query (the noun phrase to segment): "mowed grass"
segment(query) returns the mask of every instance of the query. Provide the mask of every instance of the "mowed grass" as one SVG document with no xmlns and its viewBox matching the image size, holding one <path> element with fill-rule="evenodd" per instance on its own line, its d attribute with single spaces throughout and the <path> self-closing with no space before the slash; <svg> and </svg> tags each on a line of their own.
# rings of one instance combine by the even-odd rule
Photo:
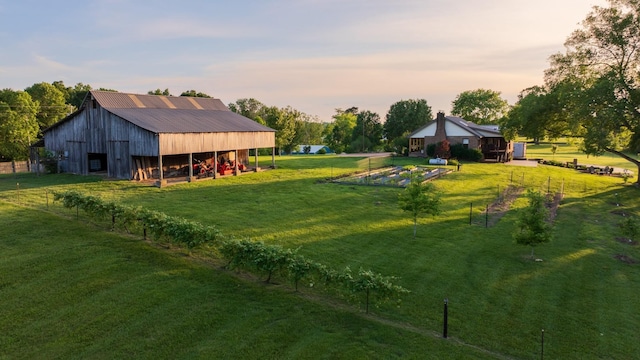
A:
<svg viewBox="0 0 640 360">
<path fill-rule="evenodd" d="M 611 166 L 630 170 L 634 173 L 637 173 L 637 166 L 614 154 L 606 152 L 600 156 L 587 156 L 579 150 L 578 146 L 563 139 L 560 139 L 556 142 L 542 142 L 539 144 L 527 143 L 526 148 L 526 152 L 527 158 L 536 159 L 543 158 L 549 160 L 553 160 L 572 163 L 574 159 L 579 159 L 579 164 L 604 166 Z M 632 157 L 637 159 L 637 154 L 626 153 Z M 551 152 L 553 145 L 556 145 L 556 153 Z"/>
<path fill-rule="evenodd" d="M 246 359 L 315 358 L 389 358 L 412 357 L 422 354 L 441 358 L 450 356 L 461 358 L 469 354 L 477 358 L 493 358 L 481 351 L 452 342 L 443 341 L 423 332 L 384 324 L 364 317 L 348 308 L 331 306 L 320 301 L 310 301 L 286 288 L 236 278 L 227 272 L 193 259 L 159 249 L 144 242 L 104 231 L 95 227 L 50 214 L 0 203 L 0 302 L 3 308 L 0 320 L 0 358 L 14 359 L 159 358 L 183 359 L 238 358 Z"/>
<path fill-rule="evenodd" d="M 345 266 L 362 267 L 401 278 L 398 283 L 412 291 L 398 307 L 388 303 L 372 310 L 376 316 L 386 320 L 383 324 L 363 316 L 358 304 L 348 305 L 356 314 L 291 294 L 283 278 L 275 289 L 255 281 L 239 281 L 216 269 L 205 266 L 206 280 L 195 287 L 204 286 L 218 276 L 248 291 L 265 292 L 282 306 L 282 317 L 309 324 L 328 320 L 326 327 L 351 327 L 352 322 L 376 328 L 354 343 L 349 331 L 334 333 L 324 345 L 333 347 L 346 342 L 352 357 L 396 357 L 467 358 L 488 357 L 539 358 L 541 329 L 545 329 L 545 355 L 555 358 L 572 359 L 599 358 L 630 359 L 640 352 L 638 337 L 640 281 L 639 265 L 623 263 L 613 257 L 621 254 L 640 260 L 637 247 L 619 242 L 621 211 L 634 216 L 638 211 L 637 189 L 618 178 L 583 174 L 571 170 L 547 166 L 533 168 L 496 164 L 464 164 L 461 170 L 434 182 L 443 193 L 443 215 L 420 220 L 417 239 L 412 238 L 411 219 L 397 208 L 398 189 L 330 184 L 325 179 L 367 167 L 362 159 L 307 156 L 277 158 L 278 170 L 175 186 L 159 189 L 130 182 L 95 181 L 91 178 L 68 176 L 66 185 L 47 184 L 47 177 L 0 177 L 0 197 L 11 202 L 45 210 L 45 190 L 73 188 L 124 203 L 151 208 L 204 223 L 217 225 L 225 235 L 264 241 L 297 249 L 307 257 L 339 269 Z M 509 213 L 492 228 L 484 228 L 484 208 L 510 183 L 541 191 L 563 191 L 566 196 L 558 211 L 553 242 L 535 249 L 542 263 L 528 260 L 529 249 L 513 243 L 517 208 L 527 205 L 524 199 L 517 200 Z M 286 349 L 272 357 L 296 357 L 311 350 L 312 357 L 323 357 L 305 332 L 285 321 L 284 327 L 274 332 L 273 342 L 302 351 L 298 355 Z M 108 229 L 108 223 L 86 218 L 81 212 L 77 222 L 75 212 L 50 204 L 49 210 L 63 214 L 64 220 L 53 217 L 52 224 L 64 221 L 71 227 L 82 227 L 85 222 L 96 223 L 88 232 L 91 239 L 103 235 L 94 228 Z M 449 341 L 442 342 L 428 335 L 441 332 L 443 298 L 449 298 Z M 197 262 L 151 248 L 153 254 L 200 269 Z M 230 297 L 230 320 L 242 313 L 243 301 Z M 129 238 L 113 242 L 139 248 L 145 254 L 150 246 Z M 242 333 L 243 340 L 266 341 L 261 333 Z M 306 310 L 287 316 L 287 307 L 308 306 L 317 310 Z M 172 353 L 178 355 L 185 344 L 177 340 Z M 395 163 L 415 163 L 417 159 L 395 159 Z M 10 208 L 9 212 L 31 213 L 23 208 Z M 459 341 L 491 352 L 483 354 Z M 260 357 L 260 344 L 255 351 L 246 355 Z M 225 333 L 225 324 L 218 331 L 210 330 L 212 334 Z M 384 343 L 370 352 L 370 343 Z M 322 329 L 311 333 L 324 339 Z M 320 319 L 306 318 L 307 311 Z M 14 182 L 22 181 L 19 193 Z M 139 273 L 150 272 L 143 267 Z"/>
</svg>

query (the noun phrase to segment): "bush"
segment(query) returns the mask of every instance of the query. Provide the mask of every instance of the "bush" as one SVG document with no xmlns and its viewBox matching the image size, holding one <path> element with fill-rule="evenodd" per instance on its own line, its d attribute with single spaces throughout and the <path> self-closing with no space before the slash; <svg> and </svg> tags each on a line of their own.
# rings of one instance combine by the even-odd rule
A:
<svg viewBox="0 0 640 360">
<path fill-rule="evenodd" d="M 482 160 L 482 152 L 477 149 L 472 149 L 466 148 L 461 144 L 455 144 L 450 146 L 450 152 L 452 157 L 462 160 L 478 162 Z"/>
<path fill-rule="evenodd" d="M 428 144 L 426 147 L 426 155 L 429 157 L 435 157 L 436 144 Z"/>
</svg>

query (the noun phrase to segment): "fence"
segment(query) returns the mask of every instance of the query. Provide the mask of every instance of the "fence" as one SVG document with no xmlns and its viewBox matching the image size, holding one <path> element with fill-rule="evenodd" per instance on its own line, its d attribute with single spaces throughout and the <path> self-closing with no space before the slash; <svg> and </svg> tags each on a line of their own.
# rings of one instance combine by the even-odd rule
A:
<svg viewBox="0 0 640 360">
<path fill-rule="evenodd" d="M 507 174 L 508 178 L 495 185 L 494 196 L 489 195 L 486 201 L 475 203 L 469 203 L 469 210 L 468 221 L 470 225 L 480 225 L 484 227 L 492 227 L 510 210 L 513 202 L 518 198 L 523 196 L 529 190 L 547 195 L 547 205 L 551 212 L 560 205 L 561 200 L 566 196 L 581 196 L 603 192 L 612 187 L 620 186 L 611 182 L 596 182 L 586 181 L 582 178 L 573 177 L 563 178 L 556 178 L 549 176 L 536 176 L 532 173 L 518 172 L 511 171 Z"/>
<path fill-rule="evenodd" d="M 0 174 L 21 173 L 30 171 L 29 161 L 13 161 L 11 162 L 0 162 Z"/>
</svg>

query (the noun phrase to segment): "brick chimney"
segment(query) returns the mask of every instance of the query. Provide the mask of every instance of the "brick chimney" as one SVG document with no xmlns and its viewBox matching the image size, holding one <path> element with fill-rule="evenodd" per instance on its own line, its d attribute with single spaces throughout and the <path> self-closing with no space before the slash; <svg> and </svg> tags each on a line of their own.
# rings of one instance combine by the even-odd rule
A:
<svg viewBox="0 0 640 360">
<path fill-rule="evenodd" d="M 445 121 L 445 116 L 444 112 L 440 111 L 437 114 L 436 122 L 437 128 L 436 126 L 435 137 L 434 135 L 435 139 L 436 142 L 440 142 L 446 139 L 447 135 L 446 136 Z"/>
</svg>

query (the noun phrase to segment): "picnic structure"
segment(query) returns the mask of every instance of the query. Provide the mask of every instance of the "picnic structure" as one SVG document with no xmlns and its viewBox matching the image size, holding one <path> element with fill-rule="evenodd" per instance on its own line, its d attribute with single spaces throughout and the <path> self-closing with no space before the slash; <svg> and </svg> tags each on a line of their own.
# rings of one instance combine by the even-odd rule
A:
<svg viewBox="0 0 640 360">
<path fill-rule="evenodd" d="M 79 109 L 50 127 L 44 130 L 42 139 L 33 146 L 43 147 L 57 157 L 62 171 L 84 175 L 101 172 L 112 178 L 142 180 L 156 180 L 159 186 L 166 184 L 167 178 L 182 177 L 190 181 L 202 176 L 216 177 L 226 175 L 237 175 L 244 171 L 258 171 L 258 149 L 271 148 L 272 159 L 271 166 L 275 167 L 275 130 L 229 110 L 220 99 L 195 97 L 147 95 L 92 90 L 88 93 Z M 255 160 L 253 166 L 249 167 L 249 149 L 254 150 Z"/>
<path fill-rule="evenodd" d="M 426 124 L 409 135 L 409 156 L 420 157 L 427 157 L 427 146 L 431 144 L 436 144 L 446 140 L 452 145 L 457 144 L 462 144 L 465 148 L 476 149 L 480 150 L 483 156 L 484 161 L 506 162 L 512 160 L 513 156 L 513 141 L 507 141 L 501 133 L 497 125 L 479 125 L 456 116 L 447 116 L 442 112 L 437 112 L 437 118 Z"/>
</svg>

